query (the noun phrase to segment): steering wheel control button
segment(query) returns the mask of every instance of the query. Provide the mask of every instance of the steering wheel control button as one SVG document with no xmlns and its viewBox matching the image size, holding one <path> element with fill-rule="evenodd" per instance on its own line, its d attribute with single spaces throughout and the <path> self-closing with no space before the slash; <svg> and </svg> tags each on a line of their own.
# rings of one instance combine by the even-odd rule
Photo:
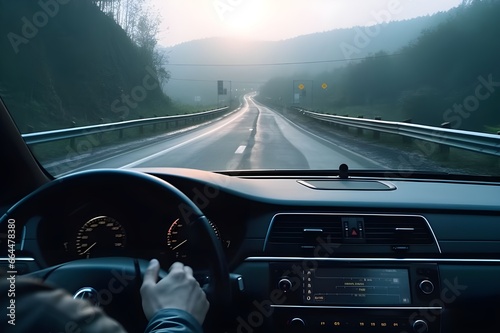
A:
<svg viewBox="0 0 500 333">
<path fill-rule="evenodd" d="M 281 291 L 286 292 L 290 291 L 292 287 L 292 283 L 291 282 L 288 278 L 284 277 L 285 278 L 281 278 L 278 283 L 278 287 Z"/>
<path fill-rule="evenodd" d="M 419 288 L 421 291 L 423 293 L 427 295 L 432 294 L 434 290 L 434 285 L 430 280 L 424 279 L 419 284 Z"/>
<path fill-rule="evenodd" d="M 73 297 L 75 299 L 80 299 L 85 300 L 89 302 L 94 306 L 98 307 L 100 305 L 98 292 L 93 288 L 91 287 L 83 287 L 76 292 Z"/>
</svg>

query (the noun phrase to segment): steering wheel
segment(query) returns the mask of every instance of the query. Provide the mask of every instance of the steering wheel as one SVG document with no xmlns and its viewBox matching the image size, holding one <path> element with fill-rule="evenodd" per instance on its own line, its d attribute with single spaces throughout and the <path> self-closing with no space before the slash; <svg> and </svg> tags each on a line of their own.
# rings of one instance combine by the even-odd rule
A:
<svg viewBox="0 0 500 333">
<path fill-rule="evenodd" d="M 203 253 L 205 263 L 209 263 L 208 271 L 210 272 L 204 288 L 211 306 L 208 318 L 215 308 L 228 305 L 230 300 L 230 282 L 228 269 L 221 243 L 207 219 L 200 210 L 186 195 L 170 184 L 156 177 L 135 171 L 115 169 L 104 169 L 77 173 L 56 179 L 39 188 L 12 206 L 0 220 L 0 226 L 5 225 L 8 219 L 16 219 L 16 235 L 21 235 L 24 226 L 29 218 L 40 213 L 53 210 L 76 197 L 91 196 L 98 189 L 111 195 L 128 190 L 139 195 L 147 194 L 148 198 L 155 201 L 172 204 L 178 207 L 188 231 L 188 237 L 194 237 L 198 253 Z M 139 258 L 117 257 L 106 257 L 73 261 L 46 268 L 27 275 L 38 278 L 47 283 L 65 289 L 73 295 L 87 286 L 106 313 L 118 321 L 130 332 L 144 330 L 147 322 L 142 310 L 139 290 L 148 261 Z M 168 274 L 162 270 L 160 278 Z M 82 293 L 88 297 L 91 293 Z"/>
</svg>

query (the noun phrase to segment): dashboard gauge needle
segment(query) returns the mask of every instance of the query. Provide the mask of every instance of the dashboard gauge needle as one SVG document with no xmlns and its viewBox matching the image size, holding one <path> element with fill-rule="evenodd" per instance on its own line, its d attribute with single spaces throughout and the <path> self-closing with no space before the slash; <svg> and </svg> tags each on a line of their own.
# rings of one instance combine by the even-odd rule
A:
<svg viewBox="0 0 500 333">
<path fill-rule="evenodd" d="M 171 249 L 174 250 L 175 250 L 181 246 L 188 241 L 187 240 L 187 239 L 183 241 Z"/>
<path fill-rule="evenodd" d="M 83 252 L 80 254 L 82 255 L 86 253 L 93 247 L 98 243 L 96 242 L 95 242 L 90 246 Z"/>
</svg>

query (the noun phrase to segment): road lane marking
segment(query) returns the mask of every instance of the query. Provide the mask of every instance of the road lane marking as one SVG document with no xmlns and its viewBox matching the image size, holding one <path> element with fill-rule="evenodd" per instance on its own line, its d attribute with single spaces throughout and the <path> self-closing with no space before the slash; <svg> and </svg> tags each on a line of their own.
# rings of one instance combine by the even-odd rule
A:
<svg viewBox="0 0 500 333">
<path fill-rule="evenodd" d="M 242 112 L 234 118 L 225 123 L 218 127 L 181 143 L 156 153 L 130 163 L 123 166 L 119 167 L 119 169 L 123 169 L 135 167 L 143 163 L 158 157 L 176 149 L 186 145 L 201 138 L 218 131 L 229 124 L 240 118 L 245 112 L 245 110 L 239 110 L 244 112 Z M 247 109 L 246 111 L 248 111 L 248 107 Z"/>
<path fill-rule="evenodd" d="M 59 174 L 53 174 L 57 177 L 61 177 L 81 170 L 86 170 L 96 165 L 101 164 L 104 162 L 110 161 L 119 157 L 125 156 L 128 154 L 133 153 L 158 144 L 158 142 L 154 142 L 142 147 L 136 148 L 129 151 L 119 153 L 115 155 L 108 157 L 102 159 L 91 163 L 85 164 L 81 166 L 64 172 Z M 206 126 L 210 126 L 217 122 L 227 120 L 227 118 L 236 114 L 240 111 L 245 108 L 245 105 L 241 105 L 241 106 L 227 114 L 218 119 L 214 120 L 201 124 L 185 128 L 169 133 L 167 139 L 170 139 L 170 135 L 181 134 L 185 134 L 182 132 L 186 132 L 186 136 L 193 131 Z M 216 128 L 219 129 L 235 120 L 235 118 L 226 123 L 223 126 Z M 56 168 L 59 163 L 68 163 L 72 161 L 63 161 L 55 164 Z M 117 168 L 124 168 L 128 166 L 125 165 Z M 246 105 L 248 107 L 248 100 Z M 237 117 L 238 119 L 241 115 Z"/>
<path fill-rule="evenodd" d="M 239 146 L 235 152 L 235 154 L 242 154 L 246 148 L 246 145 L 242 145 L 240 146 Z"/>
<path fill-rule="evenodd" d="M 388 167 L 359 153 L 353 151 L 347 148 L 343 147 L 332 141 L 328 139 L 322 137 L 306 129 L 280 114 L 276 112 L 271 108 L 267 107 L 263 104 L 259 104 L 258 106 L 268 110 L 270 112 L 275 116 L 279 117 L 283 120 L 291 125 L 300 131 L 302 131 L 320 140 L 332 145 L 336 147 L 340 150 L 353 155 L 357 157 L 370 163 L 375 165 L 383 170 L 388 170 Z M 337 153 L 343 153 L 335 150 L 327 146 L 328 148 Z M 343 156 L 352 160 L 353 159 L 345 155 L 341 155 Z M 253 100 L 252 101 L 257 107 L 257 103 Z"/>
</svg>

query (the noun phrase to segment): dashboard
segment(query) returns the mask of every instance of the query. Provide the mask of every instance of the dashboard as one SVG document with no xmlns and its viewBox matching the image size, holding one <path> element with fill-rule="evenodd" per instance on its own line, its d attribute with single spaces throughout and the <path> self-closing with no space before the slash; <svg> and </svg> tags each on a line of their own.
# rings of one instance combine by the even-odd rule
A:
<svg viewBox="0 0 500 333">
<path fill-rule="evenodd" d="M 238 332 L 446 332 L 493 329 L 500 310 L 500 185 L 489 183 L 408 179 L 384 179 L 355 177 L 345 180 L 323 176 L 228 175 L 188 169 L 145 169 L 140 170 L 166 180 L 186 195 L 203 211 L 223 246 L 231 273 L 241 276 L 243 282 L 233 296 L 234 326 Z M 104 256 L 130 256 L 148 259 L 155 256 L 165 263 L 180 260 L 190 262 L 190 253 L 182 217 L 174 203 L 146 200 L 147 194 L 131 195 L 125 191 L 116 191 L 112 198 L 106 190 L 96 190 L 94 196 L 83 195 L 70 198 L 56 211 L 46 211 L 43 216 L 32 216 L 26 226 L 23 248 L 27 270 L 31 271 L 71 260 Z"/>
<path fill-rule="evenodd" d="M 164 178 L 193 199 L 206 188 L 217 189 L 218 195 L 204 201 L 204 212 L 227 211 L 232 218 L 221 218 L 220 222 L 240 224 L 246 231 L 231 259 L 231 271 L 242 275 L 245 283 L 245 301 L 241 303 L 238 327 L 241 331 L 310 332 L 446 332 L 487 330 L 496 327 L 496 318 L 500 313 L 500 256 L 500 187 L 496 184 L 415 179 L 411 180 L 368 178 L 352 178 L 346 181 L 333 177 L 268 176 L 264 175 L 231 177 L 199 171 L 170 170 Z M 163 170 L 147 170 L 161 177 Z"/>
</svg>

